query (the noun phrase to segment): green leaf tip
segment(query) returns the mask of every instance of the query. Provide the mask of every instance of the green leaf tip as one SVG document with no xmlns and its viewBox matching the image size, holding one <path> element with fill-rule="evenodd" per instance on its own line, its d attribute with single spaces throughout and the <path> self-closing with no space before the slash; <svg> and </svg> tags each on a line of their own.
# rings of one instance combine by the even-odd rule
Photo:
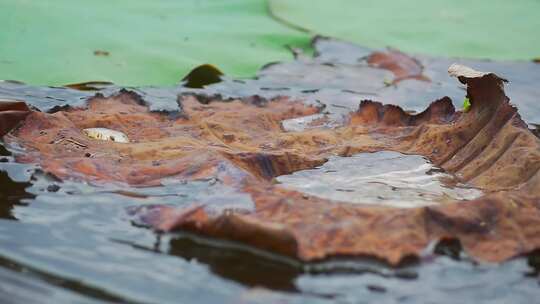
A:
<svg viewBox="0 0 540 304">
<path fill-rule="evenodd" d="M 465 113 L 469 111 L 471 107 L 471 104 L 469 98 L 465 97 L 463 103 L 463 112 Z"/>
</svg>

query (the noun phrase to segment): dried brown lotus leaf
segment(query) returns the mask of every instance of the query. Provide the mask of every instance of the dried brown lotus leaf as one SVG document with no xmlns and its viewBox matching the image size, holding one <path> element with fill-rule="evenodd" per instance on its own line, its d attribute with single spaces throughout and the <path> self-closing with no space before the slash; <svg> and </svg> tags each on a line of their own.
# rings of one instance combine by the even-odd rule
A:
<svg viewBox="0 0 540 304">
<path fill-rule="evenodd" d="M 254 204 L 254 209 L 208 212 L 205 201 L 194 202 L 185 210 L 164 206 L 152 208 L 152 215 L 145 218 L 146 224 L 163 231 L 186 230 L 209 236 L 237 241 L 306 261 L 312 261 L 337 256 L 374 256 L 395 265 L 412 256 L 418 256 L 431 242 L 441 239 L 457 239 L 474 259 L 498 262 L 540 248 L 540 141 L 528 129 L 504 93 L 502 79 L 493 74 L 478 73 L 454 66 L 450 71 L 467 84 L 467 96 L 473 104 L 467 113 L 456 112 L 449 97 L 436 101 L 420 114 L 410 115 L 399 107 L 365 100 L 346 125 L 334 128 L 313 128 L 296 132 L 285 132 L 281 121 L 319 113 L 319 109 L 283 98 L 268 103 L 255 105 L 238 100 L 227 103 L 216 101 L 201 103 L 192 95 L 181 100 L 185 116 L 175 119 L 148 110 L 134 94 L 126 92 L 107 98 L 98 96 L 89 101 L 88 109 L 70 109 L 52 114 L 32 112 L 19 128 L 7 138 L 8 142 L 16 142 L 34 152 L 18 156 L 19 161 L 40 163 L 45 170 L 61 178 L 72 178 L 100 182 L 119 181 L 138 186 L 159 185 L 163 178 L 196 179 L 217 178 L 240 193 L 249 194 Z M 335 202 L 284 188 L 272 181 L 274 177 L 322 165 L 330 155 L 345 155 L 377 151 L 392 151 L 425 156 L 432 162 L 484 191 L 485 195 L 473 200 L 407 209 Z M 126 133 L 132 142 L 121 145 L 110 145 L 105 142 L 89 140 L 79 130 L 99 125 Z M 54 144 L 60 138 L 69 138 L 83 145 L 77 147 Z M 99 156 L 85 158 L 86 153 Z M 228 196 L 223 196 L 223 204 L 227 203 Z"/>
</svg>

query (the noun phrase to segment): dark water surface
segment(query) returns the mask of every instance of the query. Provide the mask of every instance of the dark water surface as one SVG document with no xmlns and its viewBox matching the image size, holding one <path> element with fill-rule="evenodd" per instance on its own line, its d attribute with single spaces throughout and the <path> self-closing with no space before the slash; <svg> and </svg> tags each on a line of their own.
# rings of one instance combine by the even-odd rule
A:
<svg viewBox="0 0 540 304">
<path fill-rule="evenodd" d="M 172 183 L 159 187 L 137 189 L 124 185 L 97 186 L 70 181 L 61 182 L 42 172 L 37 166 L 14 163 L 13 153 L 22 153 L 17 147 L 6 148 L 0 144 L 0 303 L 98 303 L 107 302 L 148 303 L 533 303 L 540 297 L 539 254 L 518 258 L 502 264 L 479 264 L 471 262 L 460 250 L 459 244 L 433 244 L 419 262 L 393 268 L 371 259 L 338 259 L 316 264 L 307 264 L 240 245 L 181 233 L 161 235 L 138 225 L 128 210 L 160 204 L 178 206 L 211 196 L 217 203 L 221 195 L 233 195 L 232 190 L 216 181 Z M 454 80 L 447 80 L 440 69 L 446 64 L 431 58 L 420 58 L 426 64 L 428 76 L 438 80 L 429 85 L 412 81 L 396 87 L 384 87 L 383 80 L 391 75 L 386 71 L 368 68 L 358 60 L 367 52 L 358 46 L 329 40 L 319 40 L 315 45 L 318 57 L 271 65 L 261 71 L 258 79 L 233 80 L 229 79 L 201 90 L 182 87 L 160 88 L 136 88 L 154 111 L 181 112 L 176 101 L 178 93 L 220 94 L 224 97 L 241 97 L 256 94 L 265 98 L 286 94 L 326 106 L 327 113 L 337 118 L 357 107 L 360 99 L 367 98 L 402 104 L 404 108 L 419 111 L 434 99 L 447 95 L 461 101 L 465 92 Z M 531 63 L 514 63 L 474 62 L 478 69 L 497 70 L 512 81 L 509 94 L 528 123 L 540 123 L 539 103 L 530 96 L 539 95 L 540 68 Z M 67 105 L 83 106 L 85 99 L 96 92 L 57 88 L 33 87 L 11 82 L 0 82 L 0 98 L 22 99 L 46 112 Z M 412 178 L 432 177 L 441 172 L 421 169 Z M 236 202 L 244 208 L 252 206 L 249 196 L 238 195 Z M 106 94 L 119 90 L 114 86 L 105 86 L 101 91 Z M 408 160 L 404 164 L 422 166 L 422 160 Z M 372 168 L 371 176 L 389 173 Z M 325 165 L 340 167 L 338 162 Z M 354 172 L 347 171 L 351 178 L 355 178 Z"/>
</svg>

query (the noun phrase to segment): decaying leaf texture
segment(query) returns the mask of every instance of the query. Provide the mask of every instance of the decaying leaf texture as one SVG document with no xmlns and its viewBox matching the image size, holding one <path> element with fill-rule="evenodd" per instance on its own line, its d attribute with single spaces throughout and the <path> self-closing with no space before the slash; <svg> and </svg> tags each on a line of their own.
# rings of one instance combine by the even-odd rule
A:
<svg viewBox="0 0 540 304">
<path fill-rule="evenodd" d="M 540 141 L 526 127 L 504 93 L 502 79 L 492 73 L 477 77 L 457 75 L 466 85 L 471 107 L 467 113 L 456 112 L 449 97 L 434 102 L 422 113 L 412 116 L 399 107 L 364 100 L 345 124 L 335 128 L 316 128 L 295 132 L 285 132 L 280 124 L 283 120 L 320 113 L 320 109 L 282 98 L 268 102 L 257 98 L 223 103 L 218 100 L 199 102 L 196 96 L 185 96 L 179 99 L 184 115 L 174 119 L 160 113 L 151 113 L 136 94 L 125 91 L 110 97 L 97 96 L 89 100 L 87 108 L 68 109 L 51 114 L 32 111 L 18 129 L 5 138 L 7 142 L 15 142 L 27 148 L 27 154 L 17 156 L 20 162 L 39 162 L 44 170 L 62 178 L 72 178 L 97 182 L 122 182 L 139 186 L 159 185 L 163 179 L 192 180 L 214 178 L 240 192 L 250 194 L 255 208 L 235 209 L 218 212 L 208 209 L 204 201 L 194 202 L 185 208 L 160 206 L 139 209 L 144 222 L 161 231 L 186 230 L 209 236 L 237 241 L 306 261 L 312 261 L 338 256 L 374 256 L 395 265 L 409 257 L 419 255 L 430 242 L 442 239 L 458 239 L 472 258 L 485 261 L 500 261 L 540 248 Z M 356 153 L 385 150 L 422 155 L 462 180 L 482 189 L 486 195 L 474 200 L 407 209 L 335 202 L 287 189 L 273 183 L 273 177 L 322 165 L 330 155 L 349 156 Z M 87 139 L 81 129 L 102 127 L 125 132 L 131 142 L 122 144 Z M 228 198 L 223 196 L 225 206 Z"/>
</svg>

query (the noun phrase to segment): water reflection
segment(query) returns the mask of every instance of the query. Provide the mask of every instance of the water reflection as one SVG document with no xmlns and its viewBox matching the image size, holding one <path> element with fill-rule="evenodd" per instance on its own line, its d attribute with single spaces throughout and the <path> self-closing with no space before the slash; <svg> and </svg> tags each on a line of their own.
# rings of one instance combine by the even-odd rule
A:
<svg viewBox="0 0 540 304">
<path fill-rule="evenodd" d="M 385 205 L 399 207 L 415 207 L 458 200 L 473 199 L 482 195 L 481 191 L 459 183 L 455 177 L 434 166 L 426 158 L 416 155 L 407 155 L 396 152 L 386 151 L 371 153 L 361 153 L 348 157 L 333 156 L 323 165 L 314 169 L 299 171 L 289 175 L 284 175 L 276 178 L 284 187 L 288 187 L 314 195 L 332 200 L 356 203 Z"/>
<path fill-rule="evenodd" d="M 101 290 L 90 288 L 79 282 L 56 276 L 33 269 L 7 259 L 0 257 L 0 287 L 9 288 L 8 297 L 11 303 L 39 303 L 45 299 L 55 303 L 90 303 L 94 304 L 103 303 L 128 303 L 121 298 L 108 294 Z M 87 298 L 88 296 L 95 299 Z M 3 291 L 0 291 L 1 296 Z M 96 299 L 104 300 L 105 302 Z"/>
</svg>

